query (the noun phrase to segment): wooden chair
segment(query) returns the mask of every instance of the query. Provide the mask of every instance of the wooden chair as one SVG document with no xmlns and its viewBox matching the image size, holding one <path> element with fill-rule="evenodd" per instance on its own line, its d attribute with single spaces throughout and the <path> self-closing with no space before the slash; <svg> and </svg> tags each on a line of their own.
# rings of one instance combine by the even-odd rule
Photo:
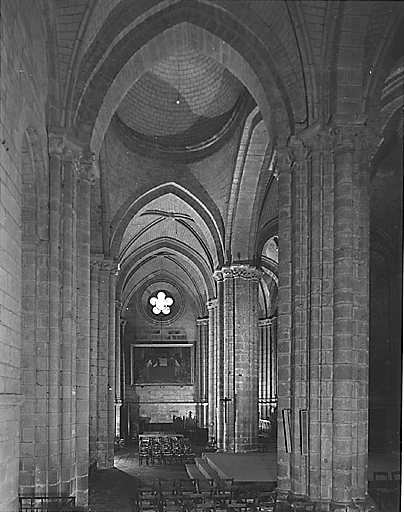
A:
<svg viewBox="0 0 404 512">
<path fill-rule="evenodd" d="M 388 471 L 378 471 L 374 473 L 374 478 L 373 497 L 377 504 L 379 509 L 385 508 L 386 506 L 395 502 L 396 494 L 389 484 Z"/>
<path fill-rule="evenodd" d="M 397 482 L 399 486 L 399 482 L 401 482 L 401 471 L 397 470 L 398 471 L 392 471 L 391 474 L 392 480 L 393 482 Z"/>
<path fill-rule="evenodd" d="M 195 453 L 191 452 L 185 452 L 183 456 L 183 459 L 184 463 L 188 463 L 193 464 L 195 461 Z"/>
<path fill-rule="evenodd" d="M 179 512 L 183 510 L 183 501 L 181 496 L 169 494 L 169 495 L 162 493 L 159 497 L 158 512 Z"/>
<path fill-rule="evenodd" d="M 163 454 L 160 448 L 161 447 L 154 446 L 156 447 L 152 447 L 150 454 L 150 460 L 153 465 L 157 462 L 160 464 L 163 464 Z"/>
<path fill-rule="evenodd" d="M 276 512 L 294 512 L 294 508 L 292 504 L 287 502 L 288 501 L 283 501 L 277 500 L 275 503 L 275 505 L 273 511 Z"/>
<path fill-rule="evenodd" d="M 198 489 L 196 479 L 181 479 L 181 478 L 177 480 L 177 482 L 178 494 L 182 496 L 191 496 L 197 493 L 198 493 Z"/>
<path fill-rule="evenodd" d="M 254 512 L 258 509 L 255 503 L 245 502 L 234 502 L 234 501 L 226 505 L 226 509 L 225 510 L 229 512 Z"/>
<path fill-rule="evenodd" d="M 174 463 L 174 459 L 173 454 L 171 450 L 171 448 L 164 447 L 162 451 L 162 461 L 165 465 L 172 464 Z"/>
<path fill-rule="evenodd" d="M 216 494 L 223 504 L 229 504 L 237 498 L 238 487 L 234 485 L 234 478 L 230 479 L 221 479 L 219 478 L 215 480 L 216 488 Z"/>
<path fill-rule="evenodd" d="M 147 449 L 142 448 L 139 452 L 139 465 L 143 465 L 143 461 L 144 462 L 148 465 L 149 465 L 149 450 Z"/>
<path fill-rule="evenodd" d="M 148 489 L 138 489 L 135 500 L 136 509 L 140 512 L 148 512 L 155 511 L 156 507 L 156 497 L 155 493 L 153 493 L 151 489 L 147 488 Z"/>
<path fill-rule="evenodd" d="M 213 478 L 209 479 L 196 479 L 196 487 L 198 492 L 203 493 L 201 492 L 209 493 L 213 495 L 216 491 L 216 485 Z"/>
<path fill-rule="evenodd" d="M 257 504 L 257 511 L 268 512 L 273 512 L 273 511 L 275 507 L 277 496 L 277 492 L 275 491 L 269 491 L 267 492 L 259 492 Z"/>
</svg>

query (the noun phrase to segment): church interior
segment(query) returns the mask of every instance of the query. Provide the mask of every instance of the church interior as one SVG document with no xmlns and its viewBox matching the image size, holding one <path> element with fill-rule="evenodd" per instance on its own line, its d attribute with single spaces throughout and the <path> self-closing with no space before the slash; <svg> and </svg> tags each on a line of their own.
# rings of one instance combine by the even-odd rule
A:
<svg viewBox="0 0 404 512">
<path fill-rule="evenodd" d="M 175 418 L 190 417 L 222 453 L 256 453 L 261 431 L 269 422 L 277 431 L 277 489 L 321 502 L 323 510 L 352 510 L 352 503 L 368 503 L 368 461 L 370 453 L 401 453 L 403 228 L 403 1 L 275 0 L 8 0 L 1 2 L 0 219 L 0 512 L 16 512 L 20 495 L 72 495 L 79 507 L 88 508 L 90 467 L 111 468 L 114 464 L 114 442 L 117 437 L 127 443 L 143 430 L 164 430 Z"/>
</svg>

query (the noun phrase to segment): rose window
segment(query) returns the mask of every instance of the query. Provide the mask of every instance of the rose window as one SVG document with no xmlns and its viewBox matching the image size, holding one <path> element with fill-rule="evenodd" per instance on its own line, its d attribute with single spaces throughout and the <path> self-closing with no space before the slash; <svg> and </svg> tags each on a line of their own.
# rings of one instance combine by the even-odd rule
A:
<svg viewBox="0 0 404 512">
<path fill-rule="evenodd" d="M 149 301 L 152 306 L 152 311 L 155 315 L 159 315 L 161 312 L 163 315 L 167 315 L 171 312 L 170 306 L 172 306 L 174 302 L 173 298 L 166 295 L 163 291 L 159 291 L 156 296 L 150 298 Z"/>
</svg>

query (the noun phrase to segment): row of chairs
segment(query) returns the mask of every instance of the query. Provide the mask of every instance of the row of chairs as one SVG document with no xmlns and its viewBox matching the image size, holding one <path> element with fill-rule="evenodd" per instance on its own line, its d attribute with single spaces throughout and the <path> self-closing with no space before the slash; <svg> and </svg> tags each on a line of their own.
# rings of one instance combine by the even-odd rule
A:
<svg viewBox="0 0 404 512">
<path fill-rule="evenodd" d="M 67 496 L 19 496 L 19 512 L 25 512 L 44 511 L 51 512 L 72 512 L 76 510 L 75 505 L 75 497 Z"/>
<path fill-rule="evenodd" d="M 152 465 L 157 463 L 162 464 L 177 464 L 194 463 L 195 459 L 195 454 L 193 451 L 188 439 L 184 438 L 168 437 L 154 437 L 150 438 L 142 438 L 139 442 L 139 465 L 145 464 Z"/>
<path fill-rule="evenodd" d="M 136 512 L 195 512 L 223 510 L 231 510 L 227 508 L 234 501 L 233 486 L 233 480 L 229 481 L 214 482 L 213 480 L 183 479 L 176 479 L 171 484 L 158 480 L 154 481 L 151 488 L 142 488 L 138 490 L 135 506 Z"/>
<path fill-rule="evenodd" d="M 317 503 L 307 500 L 297 500 L 289 496 L 284 500 L 277 500 L 277 491 L 269 491 L 258 489 L 250 489 L 234 484 L 234 479 L 215 479 L 209 480 L 187 479 L 177 479 L 171 484 L 157 480 L 153 484 L 151 488 L 139 488 L 135 503 L 135 512 L 270 512 L 317 512 Z"/>
</svg>

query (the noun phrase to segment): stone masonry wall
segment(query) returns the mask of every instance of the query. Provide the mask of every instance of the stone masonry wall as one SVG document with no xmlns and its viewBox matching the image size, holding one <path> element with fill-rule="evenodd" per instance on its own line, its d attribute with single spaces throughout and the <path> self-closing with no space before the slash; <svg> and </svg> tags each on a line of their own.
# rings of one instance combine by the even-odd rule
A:
<svg viewBox="0 0 404 512">
<path fill-rule="evenodd" d="M 128 401 L 132 406 L 133 410 L 138 410 L 138 416 L 133 416 L 131 420 L 138 424 L 139 417 L 150 417 L 150 423 L 171 423 L 174 416 L 186 416 L 191 410 L 194 417 L 196 412 L 194 398 L 194 386 L 145 385 L 139 386 L 140 385 L 128 387 L 126 392 Z"/>
<path fill-rule="evenodd" d="M 1 74 L 0 95 L 2 102 L 0 125 L 0 245 L 1 251 L 0 276 L 1 305 L 0 322 L 0 510 L 14 511 L 18 509 L 19 459 L 20 376 L 21 307 L 21 158 L 24 133 L 28 131 L 34 138 L 36 148 L 46 147 L 45 126 L 44 118 L 46 110 L 47 78 L 45 36 L 45 25 L 39 1 L 31 0 L 27 9 L 27 1 L 2 2 L 0 24 Z M 26 443 L 33 443 L 34 430 L 26 428 L 24 434 Z"/>
</svg>

